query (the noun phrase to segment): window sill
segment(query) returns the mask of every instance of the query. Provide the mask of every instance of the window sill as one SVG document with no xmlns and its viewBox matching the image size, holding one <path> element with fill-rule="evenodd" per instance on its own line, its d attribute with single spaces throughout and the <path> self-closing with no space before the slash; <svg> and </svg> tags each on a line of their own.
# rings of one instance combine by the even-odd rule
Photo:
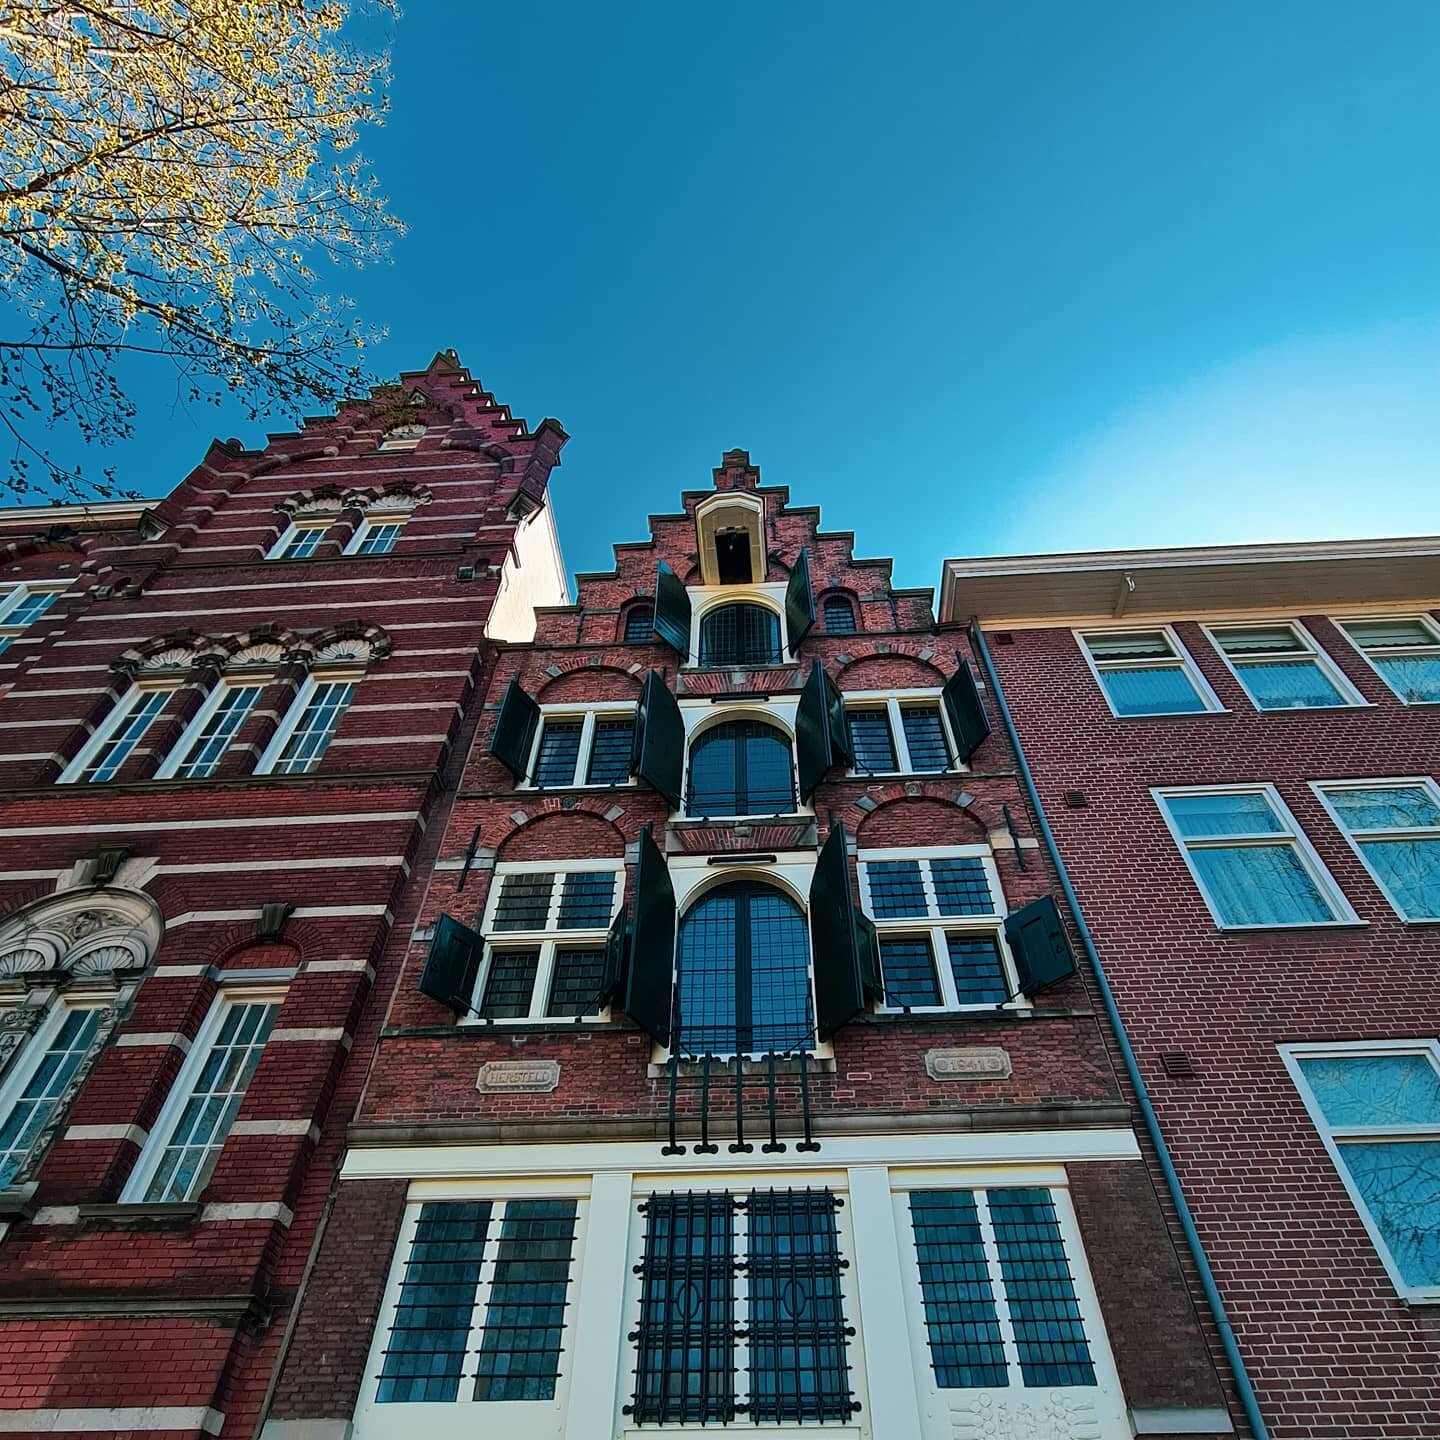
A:
<svg viewBox="0 0 1440 1440">
<path fill-rule="evenodd" d="M 966 767 L 954 767 L 941 770 L 876 772 L 847 770 L 842 779 L 854 781 L 880 781 L 933 780 L 958 778 L 969 773 Z"/>
<path fill-rule="evenodd" d="M 203 1205 L 197 1201 L 172 1203 L 150 1202 L 129 1202 L 81 1205 L 77 1207 L 78 1220 L 83 1221 L 100 1221 L 121 1225 L 132 1222 L 156 1226 L 183 1225 L 198 1219 Z"/>
<path fill-rule="evenodd" d="M 1255 704 L 1256 712 L 1263 715 L 1306 713 L 1314 711 L 1331 712 L 1372 708 L 1377 708 L 1373 702 L 1361 701 L 1322 705 L 1274 706 L 1266 707 Z"/>
<path fill-rule="evenodd" d="M 514 788 L 515 794 L 540 795 L 582 793 L 603 794 L 618 791 L 632 791 L 639 788 L 638 782 L 633 778 L 618 782 L 563 785 L 549 785 L 517 784 Z"/>
<path fill-rule="evenodd" d="M 1227 708 L 1193 711 L 1155 712 L 1140 714 L 1123 714 L 1112 710 L 1112 718 L 1123 721 L 1169 720 L 1189 720 L 1210 718 L 1220 716 L 1233 716 L 1235 712 Z"/>
<path fill-rule="evenodd" d="M 965 1010 L 927 1010 L 923 1011 L 877 1010 L 864 1013 L 849 1023 L 860 1025 L 930 1024 L 938 1022 L 944 1024 L 964 1024 L 975 1021 L 984 1024 L 1028 1022 L 1033 1020 L 1062 1018 L 1090 1018 L 1096 1013 L 1088 1007 L 1070 1007 L 1012 1004 Z"/>
<path fill-rule="evenodd" d="M 1220 933 L 1240 935 L 1334 930 L 1341 931 L 1367 929 L 1371 923 L 1357 918 L 1322 922 L 1301 922 L 1267 925 L 1227 925 L 1217 922 L 1216 928 Z"/>
</svg>

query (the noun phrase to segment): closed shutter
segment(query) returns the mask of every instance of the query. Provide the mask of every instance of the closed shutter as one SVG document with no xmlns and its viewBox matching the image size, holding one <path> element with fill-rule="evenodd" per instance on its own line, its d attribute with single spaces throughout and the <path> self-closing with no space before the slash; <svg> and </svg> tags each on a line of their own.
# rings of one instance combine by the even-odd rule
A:
<svg viewBox="0 0 1440 1440">
<path fill-rule="evenodd" d="M 792 655 L 797 654 L 799 643 L 813 626 L 816 618 L 808 555 L 808 549 L 802 548 L 792 569 L 786 592 L 785 606 L 789 644 Z"/>
<path fill-rule="evenodd" d="M 836 823 L 819 856 L 811 884 L 809 912 L 819 1039 L 825 1040 L 867 1008 L 871 999 L 879 995 L 878 953 L 873 926 L 854 906 L 844 828 Z"/>
<path fill-rule="evenodd" d="M 685 746 L 684 722 L 679 708 L 664 679 L 658 672 L 651 670 L 645 681 L 635 728 L 631 767 L 634 774 L 664 798 L 673 810 L 679 810 Z"/>
<path fill-rule="evenodd" d="M 483 957 L 484 945 L 483 937 L 447 915 L 441 915 L 435 925 L 432 940 L 419 983 L 420 991 L 445 1005 L 457 1014 L 472 1012 L 473 995 Z"/>
<path fill-rule="evenodd" d="M 499 714 L 487 752 L 502 763 L 518 782 L 526 778 L 533 741 L 540 718 L 539 707 L 524 690 L 516 679 L 511 679 L 503 695 Z"/>
<path fill-rule="evenodd" d="M 626 1013 L 660 1045 L 668 1045 L 670 1036 L 676 916 L 674 894 L 665 858 L 653 841 L 648 825 L 640 835 L 628 963 L 623 988 L 623 1007 Z"/>
<path fill-rule="evenodd" d="M 1029 996 L 1053 986 L 1076 972 L 1077 966 L 1056 903 L 1052 897 L 1045 896 L 1010 914 L 1004 922 L 1005 933 L 1015 962 L 1020 993 Z"/>
<path fill-rule="evenodd" d="M 671 568 L 662 561 L 657 564 L 653 627 L 656 636 L 675 650 L 683 660 L 687 660 L 690 652 L 691 618 L 691 603 L 684 584 Z"/>
<path fill-rule="evenodd" d="M 975 751 L 990 733 L 990 725 L 972 672 L 967 661 L 960 659 L 958 669 L 945 685 L 942 698 L 952 729 L 958 750 L 957 763 L 966 764 Z"/>
<path fill-rule="evenodd" d="M 812 668 L 797 707 L 795 725 L 799 793 L 802 803 L 807 803 L 830 768 L 840 761 L 849 759 L 849 747 L 844 728 L 843 705 L 838 691 L 818 661 Z"/>
</svg>

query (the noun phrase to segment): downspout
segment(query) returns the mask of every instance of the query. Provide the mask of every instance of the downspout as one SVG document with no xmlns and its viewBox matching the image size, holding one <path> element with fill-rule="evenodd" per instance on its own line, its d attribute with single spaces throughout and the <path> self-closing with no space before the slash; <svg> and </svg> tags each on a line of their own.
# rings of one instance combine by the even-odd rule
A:
<svg viewBox="0 0 1440 1440">
<path fill-rule="evenodd" d="M 977 617 L 972 617 L 967 629 L 1018 764 L 1018 770 L 1049 855 L 1057 873 L 1100 992 L 1102 1002 L 1140 1108 L 1146 1131 L 1158 1157 L 1164 1180 L 1192 1256 L 1254 1440 L 1269 1440 L 1269 1434 L 1236 1338 L 1131 1045 L 1121 1019 L 1105 970 L 1044 810 Z"/>
</svg>

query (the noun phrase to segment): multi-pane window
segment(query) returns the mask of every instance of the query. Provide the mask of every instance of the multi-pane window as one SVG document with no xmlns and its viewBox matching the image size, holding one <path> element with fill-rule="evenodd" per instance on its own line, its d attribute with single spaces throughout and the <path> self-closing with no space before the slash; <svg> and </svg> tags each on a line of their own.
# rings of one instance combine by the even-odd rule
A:
<svg viewBox="0 0 1440 1440">
<path fill-rule="evenodd" d="M 254 708 L 263 688 L 261 684 L 239 685 L 221 682 L 212 691 L 158 772 L 157 778 L 199 779 L 212 776 L 241 727 Z"/>
<path fill-rule="evenodd" d="M 405 519 L 375 519 L 367 516 L 356 529 L 344 551 L 345 555 L 358 555 L 365 556 L 391 553 L 404 529 Z"/>
<path fill-rule="evenodd" d="M 705 1192 L 652 1194 L 640 1208 L 645 1220 L 634 1393 L 627 1412 L 636 1424 L 729 1422 L 743 1415 L 756 1424 L 846 1421 L 857 1409 L 850 1386 L 836 1197 L 826 1189 L 752 1191 L 746 1196 Z"/>
<path fill-rule="evenodd" d="M 292 523 L 278 538 L 267 555 L 267 559 L 285 560 L 310 558 L 316 553 L 326 533 L 336 518 L 332 516 L 321 520 Z"/>
<path fill-rule="evenodd" d="M 535 742 L 531 765 L 531 783 L 538 788 L 565 788 L 583 785 L 616 785 L 630 783 L 635 721 L 634 707 L 624 706 L 611 711 L 591 710 L 580 713 L 545 713 Z"/>
<path fill-rule="evenodd" d="M 626 612 L 623 636 L 624 644 L 649 644 L 653 639 L 653 606 L 647 604 L 633 606 Z"/>
<path fill-rule="evenodd" d="M 100 1009 L 59 1006 L 43 1023 L 40 1032 L 33 1037 L 0 1095 L 0 1188 L 9 1185 L 29 1159 L 39 1137 L 51 1121 L 68 1085 L 94 1045 L 100 1017 Z"/>
<path fill-rule="evenodd" d="M 59 598 L 61 590 L 39 590 L 20 585 L 0 595 L 0 652 L 4 652 L 24 630 L 41 618 Z"/>
<path fill-rule="evenodd" d="M 954 754 L 938 694 L 924 694 L 917 696 L 868 697 L 859 701 L 847 698 L 845 714 L 853 755 L 854 772 L 859 774 L 938 773 L 954 767 Z"/>
<path fill-rule="evenodd" d="M 1097 1385 L 1095 1366 L 1054 1196 L 1044 1188 L 912 1191 L 909 1198 L 925 1330 L 935 1384 L 940 1390 L 1022 1387 L 1089 1387 Z"/>
<path fill-rule="evenodd" d="M 60 783 L 88 782 L 99 783 L 111 780 L 134 751 L 145 734 L 164 709 L 174 691 L 170 688 L 144 688 L 137 686 L 131 688 L 115 705 L 86 744 L 59 777 Z"/>
<path fill-rule="evenodd" d="M 257 773 L 291 774 L 308 772 L 318 765 L 354 695 L 356 684 L 353 680 L 321 679 L 311 676 L 305 683 L 257 767 Z"/>
<path fill-rule="evenodd" d="M 577 1017 L 598 1014 L 603 980 L 606 936 L 623 894 L 623 875 L 612 861 L 599 867 L 578 865 L 558 871 L 528 866 L 501 870 L 494 879 L 485 928 L 489 943 L 477 990 L 476 1011 L 483 1020 L 515 1020 Z"/>
<path fill-rule="evenodd" d="M 1335 622 L 1396 695 L 1407 704 L 1440 703 L 1440 628 L 1429 614 L 1365 619 L 1346 619 Z"/>
<path fill-rule="evenodd" d="M 1080 634 L 1078 638 L 1113 712 L 1118 716 L 1141 716 L 1197 713 L 1220 708 L 1217 701 L 1172 632 L 1163 628 L 1121 631 L 1104 630 Z"/>
<path fill-rule="evenodd" d="M 1174 837 L 1217 924 L 1225 928 L 1280 927 L 1352 922 L 1357 918 L 1302 834 L 1292 815 L 1271 787 L 1154 791 Z"/>
<path fill-rule="evenodd" d="M 784 658 L 781 649 L 779 616 L 767 607 L 753 603 L 739 602 L 713 607 L 701 617 L 699 631 L 699 662 L 701 666 L 718 667 L 780 664 Z"/>
<path fill-rule="evenodd" d="M 708 892 L 683 916 L 677 946 L 674 1045 L 679 1052 L 691 1055 L 725 1055 L 809 1050 L 815 1037 L 811 998 L 809 937 L 804 917 L 795 903 L 774 886 L 747 881 L 728 884 Z"/>
<path fill-rule="evenodd" d="M 1297 623 L 1282 623 L 1210 626 L 1209 633 L 1219 652 L 1259 710 L 1330 707 L 1365 703 L 1343 675 Z"/>
<path fill-rule="evenodd" d="M 723 722 L 702 732 L 690 746 L 686 802 L 686 815 L 697 817 L 779 814 L 793 813 L 796 802 L 794 773 L 790 738 L 778 728 L 758 719 Z"/>
<path fill-rule="evenodd" d="M 207 1023 L 208 1031 L 190 1052 L 143 1155 L 125 1190 L 126 1201 L 162 1203 L 191 1201 L 205 1189 L 256 1068 L 280 1007 L 278 998 L 236 999 L 222 996 Z"/>
<path fill-rule="evenodd" d="M 1410 780 L 1346 783 L 1316 783 L 1312 785 L 1398 913 L 1407 921 L 1440 921 L 1440 788 L 1432 778 Z"/>
<path fill-rule="evenodd" d="M 997 877 L 987 855 L 895 850 L 862 852 L 859 858 L 862 894 L 866 909 L 877 928 L 885 1006 L 895 1009 L 947 1009 L 1006 1004 L 1013 994 L 1001 936 L 1003 909 Z"/>
<path fill-rule="evenodd" d="M 855 613 L 851 600 L 843 596 L 832 596 L 826 598 L 823 603 L 824 628 L 827 634 L 840 635 L 856 634 L 857 629 Z"/>
<path fill-rule="evenodd" d="M 1328 1046 L 1290 1046 L 1283 1055 L 1327 1148 L 1381 1256 L 1401 1292 L 1413 1299 L 1440 1300 L 1440 1046 L 1431 1040 Z"/>
<path fill-rule="evenodd" d="M 577 1219 L 577 1200 L 566 1198 L 425 1202 L 414 1216 L 400 1282 L 380 1356 L 376 1403 L 552 1401 L 560 1379 Z"/>
</svg>

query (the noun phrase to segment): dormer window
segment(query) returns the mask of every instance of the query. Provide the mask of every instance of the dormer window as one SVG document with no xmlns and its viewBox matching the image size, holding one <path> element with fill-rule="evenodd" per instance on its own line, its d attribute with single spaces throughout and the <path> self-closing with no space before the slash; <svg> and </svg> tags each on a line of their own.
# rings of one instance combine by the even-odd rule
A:
<svg viewBox="0 0 1440 1440">
<path fill-rule="evenodd" d="M 703 585 L 759 584 L 764 582 L 767 570 L 763 523 L 763 502 L 756 496 L 741 492 L 725 492 L 709 497 L 698 505 L 695 512 L 701 575 Z"/>
<path fill-rule="evenodd" d="M 716 533 L 715 546 L 719 584 L 750 584 L 754 581 L 749 534 L 741 529 L 731 529 Z"/>
</svg>

